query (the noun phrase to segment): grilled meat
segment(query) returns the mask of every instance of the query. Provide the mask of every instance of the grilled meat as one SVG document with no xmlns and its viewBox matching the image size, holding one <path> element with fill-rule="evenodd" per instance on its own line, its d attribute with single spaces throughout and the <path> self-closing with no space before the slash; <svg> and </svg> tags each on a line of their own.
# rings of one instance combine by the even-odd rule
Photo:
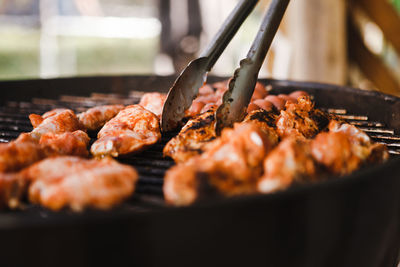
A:
<svg viewBox="0 0 400 267">
<path fill-rule="evenodd" d="M 285 189 L 294 183 L 299 183 L 307 181 L 313 181 L 317 179 L 317 168 L 312 156 L 309 141 L 296 138 L 290 138 L 290 137 L 283 140 L 266 158 L 264 162 L 264 174 L 258 182 L 257 187 L 258 191 L 262 193 L 268 193 L 280 190 Z"/>
<path fill-rule="evenodd" d="M 276 120 L 278 116 L 277 115 L 274 110 L 270 111 L 268 111 L 264 109 L 259 109 L 251 112 L 244 118 L 243 123 L 245 123 L 250 122 L 258 126 L 268 137 L 268 138 L 273 145 L 277 144 L 279 140 L 279 137 L 276 131 Z"/>
<path fill-rule="evenodd" d="M 161 136 L 159 123 L 159 119 L 156 115 L 139 105 L 131 105 L 120 111 L 117 116 L 112 119 L 105 124 L 98 134 L 98 140 L 91 146 L 91 152 L 94 156 L 99 157 L 107 156 L 109 155 L 114 157 L 140 151 L 140 150 L 153 144 L 160 140 Z"/>
<path fill-rule="evenodd" d="M 177 136 L 173 137 L 165 146 L 163 150 L 164 156 L 168 156 L 172 158 L 177 162 L 183 162 L 194 156 L 202 153 L 204 145 L 211 140 L 215 139 L 216 135 L 214 127 L 215 119 L 214 109 L 213 109 L 200 115 L 188 121 Z"/>
<path fill-rule="evenodd" d="M 57 109 L 47 112 L 41 116 L 36 114 L 31 114 L 29 117 L 34 128 L 30 135 L 38 141 L 42 135 L 46 133 L 52 133 L 57 134 L 67 132 L 72 132 L 78 130 L 82 130 L 83 128 L 74 112 L 68 109 Z"/>
<path fill-rule="evenodd" d="M 7 207 L 13 209 L 14 209 L 20 206 L 20 201 L 25 195 L 28 185 L 28 180 L 24 178 L 21 174 L 17 173 L 0 173 L 0 209 Z"/>
<path fill-rule="evenodd" d="M 318 134 L 315 139 L 311 141 L 312 153 L 317 162 L 326 167 L 329 172 L 335 174 L 347 174 L 352 172 L 360 167 L 367 156 L 368 151 L 361 146 L 358 145 L 351 142 L 349 136 L 341 132 L 327 132 Z"/>
<path fill-rule="evenodd" d="M 203 113 L 207 111 L 212 107 L 218 108 L 217 107 L 222 104 L 222 99 L 223 95 L 228 89 L 228 80 L 222 82 L 218 82 L 211 85 L 205 85 L 200 88 L 198 96 L 193 100 L 192 105 L 186 112 L 186 116 L 192 118 L 199 114 Z M 251 101 L 255 101 L 264 98 L 268 93 L 264 85 L 258 82 L 257 81 Z"/>
<path fill-rule="evenodd" d="M 124 107 L 123 105 L 104 105 L 102 106 L 98 106 L 91 108 L 84 112 L 78 114 L 77 116 L 81 124 L 82 124 L 85 129 L 93 131 L 98 130 L 108 121 L 117 115 Z"/>
<path fill-rule="evenodd" d="M 216 138 L 215 125 L 215 108 L 213 108 L 208 111 L 195 117 L 187 122 L 178 135 L 171 139 L 166 145 L 163 150 L 164 156 L 168 156 L 174 159 L 177 163 L 186 161 L 190 158 L 204 152 L 206 146 L 208 146 L 208 142 Z M 279 138 L 274 128 L 275 127 L 276 113 L 260 109 L 252 112 L 245 117 L 243 123 L 248 123 L 250 122 L 258 126 L 268 136 L 268 140 L 273 144 L 277 144 Z"/>
<path fill-rule="evenodd" d="M 207 144 L 206 151 L 201 155 L 196 156 L 186 162 L 177 165 L 168 170 L 165 177 L 163 189 L 165 198 L 168 203 L 175 205 L 187 205 L 199 199 L 204 195 L 213 194 L 230 196 L 234 195 L 247 194 L 255 192 L 257 179 L 262 173 L 262 162 L 266 155 L 271 150 L 273 145 L 263 131 L 258 127 L 251 123 L 243 123 L 241 124 L 235 124 L 233 129 L 224 129 L 220 137 L 213 141 Z"/>
<path fill-rule="evenodd" d="M 32 182 L 29 188 L 29 198 L 31 202 L 40 204 L 52 210 L 59 210 L 65 207 L 69 207 L 75 211 L 79 211 L 88 206 L 103 209 L 107 209 L 121 202 L 132 194 L 135 188 L 135 184 L 138 178 L 137 173 L 133 167 L 124 165 L 117 162 L 110 158 L 106 158 L 101 160 L 93 160 L 63 156 L 59 157 L 49 158 L 37 163 L 23 171 L 23 175 Z"/>
<path fill-rule="evenodd" d="M 371 143 L 371 141 L 369 137 L 365 132 L 358 128 L 350 124 L 343 121 L 335 120 L 331 120 L 329 123 L 328 128 L 330 132 L 341 132 L 348 136 L 351 142 L 363 145 L 367 145 Z"/>
<path fill-rule="evenodd" d="M 282 94 L 277 95 L 279 96 L 273 95 L 269 95 L 266 93 L 265 97 L 255 98 L 256 92 L 253 94 L 253 98 L 248 106 L 247 112 L 249 113 L 254 110 L 261 109 L 268 110 L 266 111 L 276 110 L 280 111 L 284 109 L 286 103 L 296 103 L 298 98 L 302 96 L 308 96 L 307 92 L 301 91 L 295 91 L 288 95 Z M 262 96 L 261 93 L 260 96 Z"/>
<path fill-rule="evenodd" d="M 43 149 L 46 153 L 46 156 L 61 155 L 71 155 L 75 156 L 88 157 L 89 153 L 87 148 L 90 141 L 89 137 L 84 131 L 79 130 L 72 132 L 66 132 L 61 134 L 47 133 L 41 136 L 39 143 Z"/>
<path fill-rule="evenodd" d="M 380 163 L 385 161 L 389 158 L 389 154 L 385 145 L 372 142 L 366 133 L 354 126 L 347 123 L 335 120 L 332 120 L 329 124 L 329 133 L 319 133 L 312 142 L 312 152 L 315 159 L 321 164 L 326 167 L 329 172 L 333 174 L 348 174 L 359 168 L 364 164 L 369 163 Z"/>
<path fill-rule="evenodd" d="M 143 106 L 146 109 L 152 112 L 157 116 L 160 117 L 162 113 L 163 106 L 166 99 L 166 94 L 155 92 L 151 92 L 153 93 L 145 93 L 141 98 L 139 105 Z"/>
<path fill-rule="evenodd" d="M 299 138 L 312 138 L 328 125 L 330 118 L 330 116 L 322 111 L 314 108 L 314 104 L 312 102 L 309 97 L 301 96 L 297 101 L 297 103 L 286 103 L 286 109 L 281 111 L 276 123 L 277 131 L 280 137 L 283 138 L 290 136 L 295 136 Z"/>
<path fill-rule="evenodd" d="M 90 139 L 86 133 L 80 130 L 72 132 L 66 132 L 59 134 L 49 132 L 41 135 L 40 139 L 36 140 L 30 133 L 23 133 L 15 140 L 8 143 L 0 144 L 0 172 L 13 172 L 18 171 L 46 157 L 58 155 L 73 155 L 85 157 L 88 156 L 88 152 L 87 147 L 89 143 Z"/>
<path fill-rule="evenodd" d="M 29 135 L 23 135 L 23 137 L 17 141 L 13 141 L 8 143 L 4 143 L 0 144 L 0 173 L 7 172 L 13 172 L 18 171 L 44 158 L 46 155 L 42 148 L 37 142 L 32 140 Z"/>
</svg>

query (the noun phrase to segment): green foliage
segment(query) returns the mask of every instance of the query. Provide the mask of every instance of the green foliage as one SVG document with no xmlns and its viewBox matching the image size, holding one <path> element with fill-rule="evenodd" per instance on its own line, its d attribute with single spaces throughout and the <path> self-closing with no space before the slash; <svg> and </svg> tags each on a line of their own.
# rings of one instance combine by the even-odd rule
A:
<svg viewBox="0 0 400 267">
<path fill-rule="evenodd" d="M 140 40 L 79 37 L 58 37 L 59 52 L 58 57 L 60 76 L 66 76 L 108 74 L 124 74 L 151 73 L 153 70 L 153 64 L 154 58 L 158 51 L 158 42 L 157 38 Z M 40 31 L 29 31 L 18 29 L 11 29 L 3 30 L 0 28 L 1 39 L 0 44 L 0 79 L 21 79 L 38 77 L 40 72 L 39 59 L 39 49 Z M 75 58 L 76 65 L 75 72 L 71 72 L 71 69 L 66 67 L 63 59 L 71 56 Z"/>
</svg>

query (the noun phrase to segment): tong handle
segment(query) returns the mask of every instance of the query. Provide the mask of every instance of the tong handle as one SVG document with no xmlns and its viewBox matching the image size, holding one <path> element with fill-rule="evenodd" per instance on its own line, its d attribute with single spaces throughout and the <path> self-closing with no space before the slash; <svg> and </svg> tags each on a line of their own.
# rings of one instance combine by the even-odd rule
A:
<svg viewBox="0 0 400 267">
<path fill-rule="evenodd" d="M 258 2 L 258 0 L 241 0 L 230 14 L 212 40 L 206 48 L 201 54 L 200 57 L 205 57 L 208 59 L 206 65 L 206 70 L 210 71 L 213 66 L 231 40 L 238 30 L 244 21 L 248 16 Z"/>
<path fill-rule="evenodd" d="M 234 76 L 230 81 L 228 90 L 223 94 L 223 102 L 216 111 L 216 122 L 215 127 L 217 134 L 220 134 L 223 128 L 232 126 L 234 122 L 242 120 L 246 113 L 247 107 L 251 99 L 257 80 L 258 74 L 267 53 L 284 14 L 290 0 L 272 0 L 265 16 L 264 17 L 259 30 L 245 59 L 241 60 L 239 68 L 235 70 Z"/>
<path fill-rule="evenodd" d="M 253 62 L 255 68 L 258 70 L 260 69 L 264 61 L 266 55 L 277 31 L 279 26 L 290 0 L 272 0 L 269 7 L 267 12 L 263 19 L 262 23 L 258 32 L 246 57 Z"/>
</svg>

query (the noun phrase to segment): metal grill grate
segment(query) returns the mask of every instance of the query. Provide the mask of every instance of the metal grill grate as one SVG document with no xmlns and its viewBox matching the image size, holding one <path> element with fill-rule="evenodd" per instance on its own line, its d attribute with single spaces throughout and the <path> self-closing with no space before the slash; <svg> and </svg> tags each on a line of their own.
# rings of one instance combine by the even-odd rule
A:
<svg viewBox="0 0 400 267">
<path fill-rule="evenodd" d="M 35 98 L 30 102 L 16 102 L 10 101 L 0 108 L 0 142 L 7 142 L 18 137 L 19 133 L 32 131 L 28 116 L 32 113 L 42 114 L 45 112 L 55 108 L 69 108 L 77 112 L 81 112 L 91 107 L 98 105 L 122 103 L 126 105 L 138 103 L 143 92 L 134 91 L 127 97 L 114 94 L 101 94 L 95 93 L 88 97 L 82 97 L 63 95 L 56 99 Z M 163 135 L 161 142 L 144 151 L 139 154 L 120 159 L 119 161 L 126 164 L 132 165 L 139 171 L 139 180 L 136 192 L 133 198 L 122 205 L 120 209 L 127 209 L 137 211 L 145 211 L 155 207 L 164 205 L 162 190 L 163 179 L 165 171 L 175 163 L 171 159 L 162 157 L 162 150 L 164 146 L 173 135 L 167 136 Z M 325 109 L 329 112 L 347 120 L 352 124 L 362 129 L 375 141 L 387 145 L 391 155 L 400 155 L 400 136 L 394 134 L 394 130 L 386 128 L 384 124 L 380 122 L 370 121 L 367 116 L 347 114 L 347 111 L 343 109 Z M 35 209 L 35 207 L 29 206 L 27 208 Z"/>
</svg>

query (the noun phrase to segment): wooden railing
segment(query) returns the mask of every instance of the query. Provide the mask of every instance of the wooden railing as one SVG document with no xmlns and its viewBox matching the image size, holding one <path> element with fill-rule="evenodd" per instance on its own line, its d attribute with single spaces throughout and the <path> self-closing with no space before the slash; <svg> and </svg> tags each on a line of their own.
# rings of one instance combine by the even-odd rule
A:
<svg viewBox="0 0 400 267">
<path fill-rule="evenodd" d="M 383 62 L 382 58 L 370 51 L 365 45 L 362 37 L 354 22 L 355 18 L 355 10 L 360 10 L 373 22 L 380 28 L 383 33 L 385 40 L 390 43 L 398 55 L 400 55 L 400 14 L 395 10 L 395 6 L 386 0 L 350 0 L 348 7 L 349 12 L 348 23 L 348 55 L 350 60 L 355 63 L 367 78 L 382 92 L 400 96 L 400 80 L 387 65 Z"/>
</svg>

